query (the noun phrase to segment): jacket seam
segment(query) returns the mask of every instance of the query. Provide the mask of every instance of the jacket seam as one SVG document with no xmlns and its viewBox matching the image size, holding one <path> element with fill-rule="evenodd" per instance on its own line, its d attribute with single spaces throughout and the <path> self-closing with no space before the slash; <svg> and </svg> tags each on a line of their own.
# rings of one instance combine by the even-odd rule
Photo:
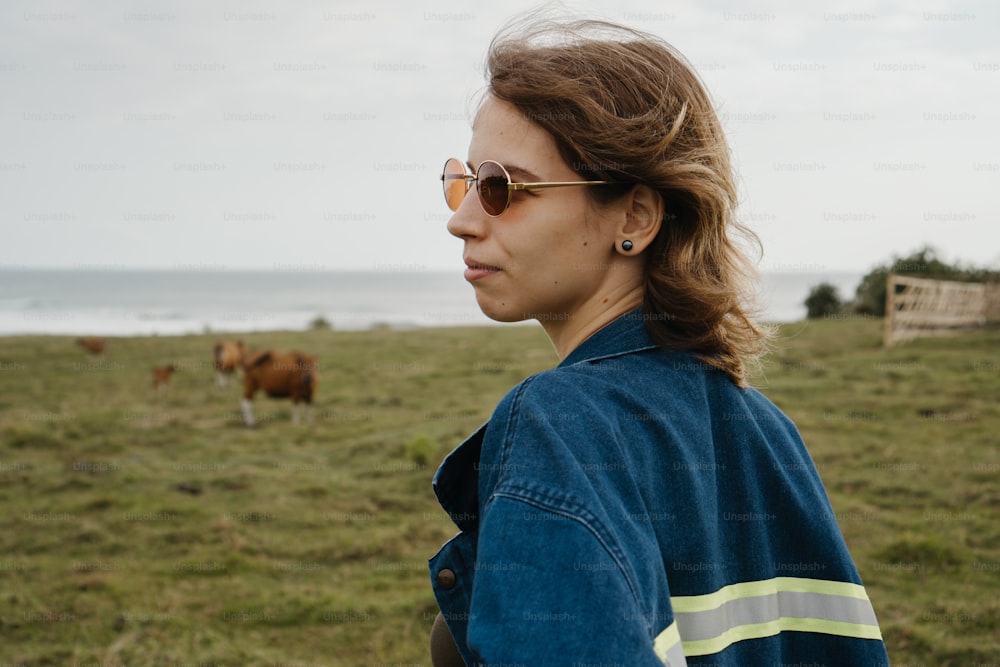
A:
<svg viewBox="0 0 1000 667">
<path fill-rule="evenodd" d="M 583 357 L 568 364 L 559 364 L 556 369 L 563 368 L 561 369 L 571 368 L 583 364 L 588 364 L 623 356 L 654 350 L 661 349 L 657 344 L 648 344 L 642 346 L 595 354 L 595 356 Z"/>
<path fill-rule="evenodd" d="M 516 501 L 573 521 L 581 525 L 591 534 L 617 566 L 618 570 L 629 589 L 638 608 L 644 612 L 644 616 L 649 617 L 648 612 L 640 597 L 636 583 L 630 575 L 624 555 L 620 550 L 615 548 L 614 543 L 598 518 L 585 508 L 574 503 L 575 513 L 565 508 L 557 507 L 542 500 L 519 493 L 515 490 L 496 491 L 484 507 L 484 515 L 488 506 L 497 498 L 501 497 Z M 647 622 L 647 632 L 652 633 L 652 628 Z"/>
<path fill-rule="evenodd" d="M 534 379 L 534 374 L 522 381 L 518 387 L 511 404 L 504 429 L 504 437 L 502 448 L 500 464 L 500 473 L 497 477 L 495 489 L 502 483 L 504 475 L 503 471 L 507 471 L 507 464 L 511 447 L 511 443 L 520 415 L 520 404 L 525 391 Z"/>
</svg>

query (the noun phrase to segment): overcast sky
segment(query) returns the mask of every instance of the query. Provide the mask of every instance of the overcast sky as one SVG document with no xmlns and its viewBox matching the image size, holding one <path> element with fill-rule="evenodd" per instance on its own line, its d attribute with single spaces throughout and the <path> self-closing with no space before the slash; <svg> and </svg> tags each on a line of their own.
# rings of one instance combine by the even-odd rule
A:
<svg viewBox="0 0 1000 667">
<path fill-rule="evenodd" d="M 25 267 L 334 270 L 459 270 L 462 244 L 448 235 L 438 175 L 447 156 L 465 157 L 470 136 L 470 104 L 482 85 L 482 60 L 491 35 L 508 19 L 538 2 L 253 1 L 93 2 L 4 0 L 0 10 L 0 267 Z M 930 243 L 949 261 L 1000 264 L 1000 59 L 998 2 L 905 0 L 837 2 L 685 0 L 594 2 L 571 0 L 564 5 L 586 15 L 615 20 L 656 33 L 674 44 L 695 64 L 717 103 L 732 145 L 742 196 L 740 213 L 761 236 L 765 251 L 760 268 L 770 271 L 863 271 L 891 257 Z"/>
</svg>

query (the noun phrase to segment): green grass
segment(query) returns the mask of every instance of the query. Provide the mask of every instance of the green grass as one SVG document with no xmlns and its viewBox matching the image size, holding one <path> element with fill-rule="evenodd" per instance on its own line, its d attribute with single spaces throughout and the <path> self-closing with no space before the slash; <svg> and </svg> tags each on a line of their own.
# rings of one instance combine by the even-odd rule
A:
<svg viewBox="0 0 1000 667">
<path fill-rule="evenodd" d="M 67 337 L 0 337 L 0 664 L 51 665 L 428 665 L 427 636 L 436 611 L 425 562 L 455 531 L 433 498 L 429 481 L 442 457 L 490 414 L 497 400 L 522 377 L 556 363 L 550 343 L 537 326 L 400 331 L 259 333 L 241 336 L 252 346 L 302 349 L 320 357 L 320 382 L 312 424 L 291 424 L 289 403 L 257 397 L 257 429 L 242 426 L 236 384 L 216 389 L 209 360 L 215 336 L 112 338 L 105 358 L 86 357 Z M 951 338 L 923 339 L 888 351 L 881 349 L 878 321 L 820 321 L 787 326 L 755 383 L 796 421 L 819 467 L 844 532 L 876 608 L 894 664 L 972 665 L 993 661 L 1000 652 L 1000 485 L 1000 331 L 986 330 Z M 180 367 L 166 393 L 152 391 L 150 368 L 171 362 Z"/>
</svg>

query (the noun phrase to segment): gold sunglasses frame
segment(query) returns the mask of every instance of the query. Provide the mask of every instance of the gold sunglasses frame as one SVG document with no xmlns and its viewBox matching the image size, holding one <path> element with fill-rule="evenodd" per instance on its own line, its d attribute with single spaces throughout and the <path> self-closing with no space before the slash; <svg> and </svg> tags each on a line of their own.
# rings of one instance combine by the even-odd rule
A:
<svg viewBox="0 0 1000 667">
<path fill-rule="evenodd" d="M 496 165 L 507 179 L 507 196 L 505 205 L 497 214 L 490 213 L 483 204 L 483 200 L 477 186 L 477 198 L 485 213 L 491 217 L 500 217 L 510 206 L 513 191 L 538 189 L 571 186 L 606 185 L 622 184 L 621 182 L 611 181 L 544 182 L 520 183 L 513 182 L 508 172 L 504 166 L 495 160 L 484 160 L 476 170 L 475 175 L 467 172 L 468 165 L 457 158 L 449 158 L 445 163 L 441 175 L 446 203 L 448 203 L 447 189 L 443 186 L 448 177 L 447 166 L 453 160 L 462 166 L 464 172 L 461 178 L 466 182 L 466 196 L 472 188 L 472 183 L 479 180 L 478 174 L 484 164 L 489 163 Z M 451 180 L 459 180 L 459 175 L 450 175 Z"/>
</svg>

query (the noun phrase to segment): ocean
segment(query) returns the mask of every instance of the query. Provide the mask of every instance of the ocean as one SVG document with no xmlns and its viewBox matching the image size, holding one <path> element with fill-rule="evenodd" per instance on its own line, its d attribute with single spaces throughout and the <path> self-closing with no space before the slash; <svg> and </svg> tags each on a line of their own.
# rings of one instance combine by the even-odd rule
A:
<svg viewBox="0 0 1000 667">
<path fill-rule="evenodd" d="M 0 270 L 0 335 L 41 334 L 127 336 L 306 329 L 316 318 L 324 318 L 335 330 L 363 330 L 378 326 L 401 328 L 497 324 L 480 313 L 470 287 L 459 272 L 345 272 L 251 271 L 65 270 L 20 268 Z M 825 281 L 837 286 L 842 299 L 851 298 L 863 274 L 846 272 L 794 273 L 763 273 L 761 291 L 766 321 L 791 322 L 805 318 L 804 301 L 811 287 Z"/>
</svg>

